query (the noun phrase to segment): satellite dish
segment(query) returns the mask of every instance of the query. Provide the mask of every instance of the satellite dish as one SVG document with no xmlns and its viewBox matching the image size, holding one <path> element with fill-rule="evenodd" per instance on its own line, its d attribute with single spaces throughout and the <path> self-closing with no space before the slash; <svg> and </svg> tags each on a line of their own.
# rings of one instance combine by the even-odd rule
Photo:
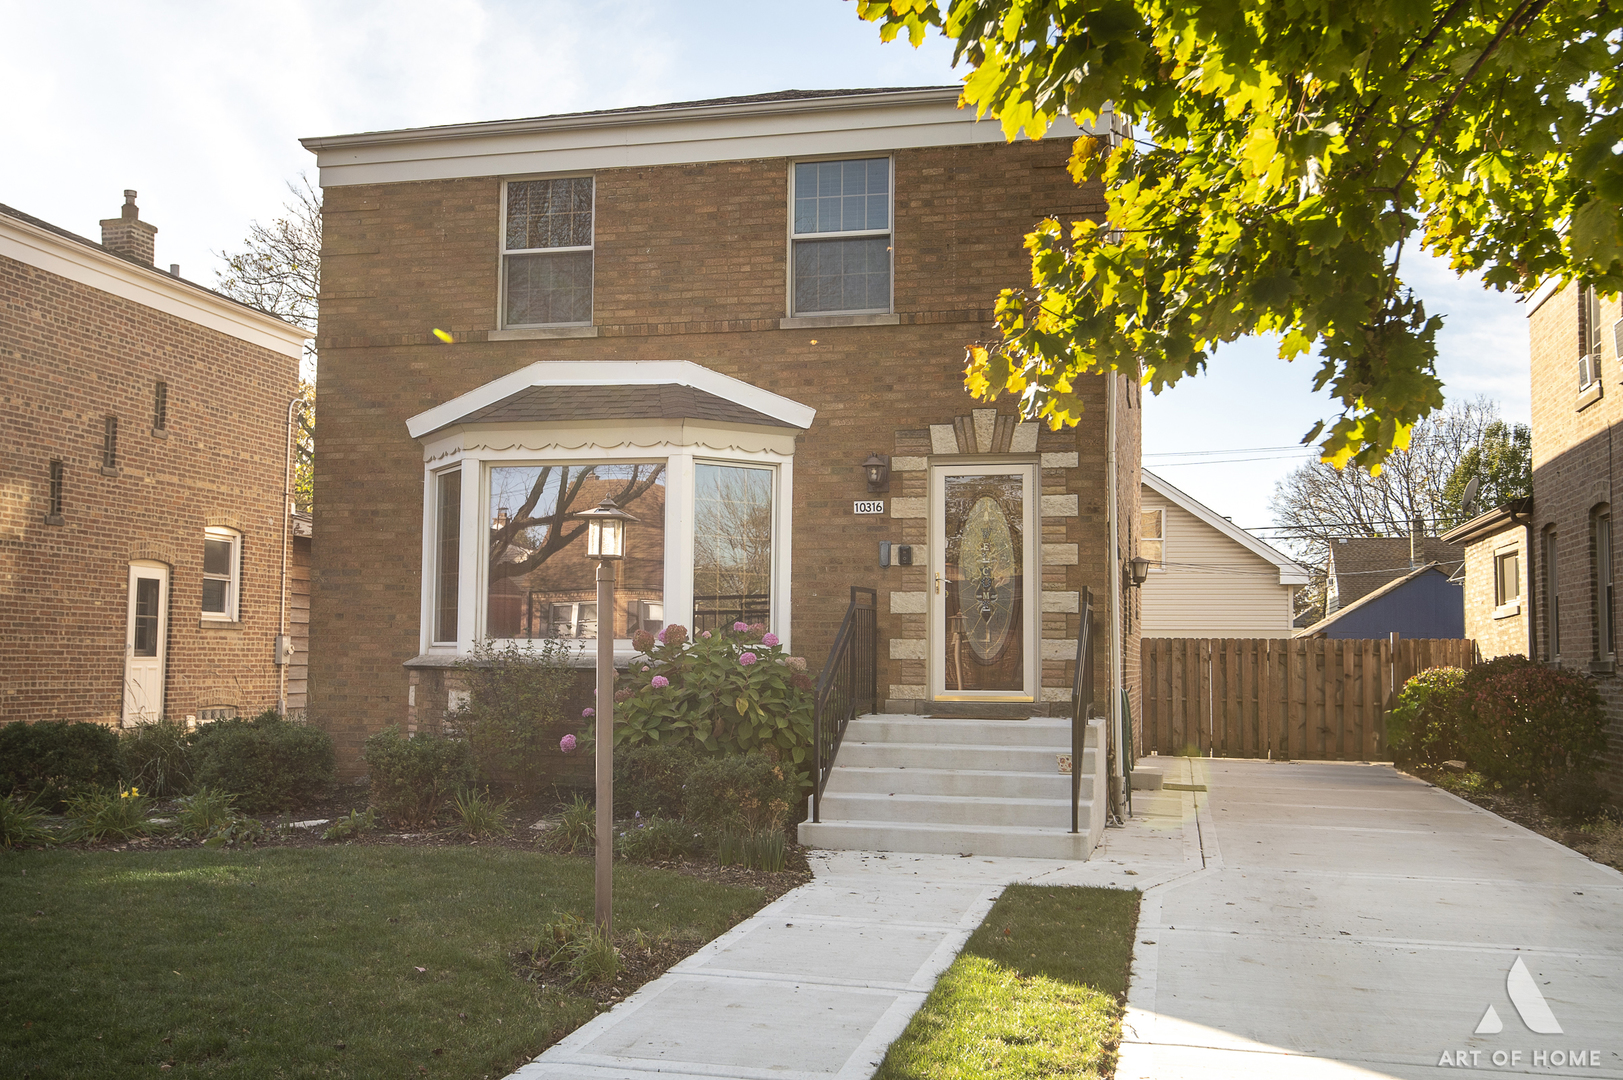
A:
<svg viewBox="0 0 1623 1080">
<path fill-rule="evenodd" d="M 1480 488 L 1480 478 L 1474 475 L 1468 482 L 1464 490 L 1461 501 L 1461 508 L 1468 515 L 1474 514 L 1474 504 Z"/>
</svg>

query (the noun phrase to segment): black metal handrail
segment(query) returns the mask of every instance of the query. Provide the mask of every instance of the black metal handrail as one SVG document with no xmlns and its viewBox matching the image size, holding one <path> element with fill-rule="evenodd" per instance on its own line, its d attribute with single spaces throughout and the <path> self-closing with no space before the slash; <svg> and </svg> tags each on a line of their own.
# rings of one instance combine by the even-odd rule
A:
<svg viewBox="0 0 1623 1080">
<path fill-rule="evenodd" d="M 820 822 L 820 800 L 843 736 L 851 719 L 864 712 L 873 711 L 877 703 L 877 593 L 876 589 L 852 586 L 849 605 L 824 668 L 816 684 L 814 706 L 814 789 L 812 799 L 812 822 Z"/>
<path fill-rule="evenodd" d="M 1077 654 L 1071 701 L 1072 706 L 1071 833 L 1079 833 L 1079 809 L 1087 724 L 1094 700 L 1094 635 L 1091 591 L 1085 587 L 1081 593 Z"/>
</svg>

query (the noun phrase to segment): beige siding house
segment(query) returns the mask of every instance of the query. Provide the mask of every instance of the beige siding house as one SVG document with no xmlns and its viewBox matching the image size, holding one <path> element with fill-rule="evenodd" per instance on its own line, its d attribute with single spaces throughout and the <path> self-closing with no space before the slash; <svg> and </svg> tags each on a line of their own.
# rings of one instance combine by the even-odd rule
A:
<svg viewBox="0 0 1623 1080">
<path fill-rule="evenodd" d="M 1308 570 L 1148 470 L 1142 470 L 1142 527 L 1139 553 L 1150 562 L 1148 576 L 1141 588 L 1143 637 L 1292 637 L 1293 591 L 1308 582 Z"/>
</svg>

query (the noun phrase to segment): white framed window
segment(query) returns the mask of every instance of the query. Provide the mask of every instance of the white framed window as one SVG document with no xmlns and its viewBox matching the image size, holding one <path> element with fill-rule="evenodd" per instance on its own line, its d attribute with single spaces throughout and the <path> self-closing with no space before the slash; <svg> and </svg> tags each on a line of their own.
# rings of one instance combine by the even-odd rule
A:
<svg viewBox="0 0 1623 1080">
<path fill-rule="evenodd" d="M 791 315 L 887 313 L 892 310 L 893 233 L 892 163 L 890 157 L 794 162 L 791 172 Z"/>
<path fill-rule="evenodd" d="M 1520 598 L 1520 553 L 1516 548 L 1494 554 L 1495 605 L 1500 607 L 1518 602 Z"/>
<path fill-rule="evenodd" d="M 1593 286 L 1580 286 L 1578 292 L 1578 381 L 1580 390 L 1586 389 L 1600 379 L 1604 337 L 1600 321 L 1599 295 Z"/>
<path fill-rule="evenodd" d="M 432 642 L 436 644 L 454 644 L 458 636 L 458 612 L 460 597 L 461 500 L 462 472 L 459 468 L 434 474 L 432 481 L 433 499 L 431 518 L 434 524 L 433 551 Z"/>
<path fill-rule="evenodd" d="M 242 534 L 226 528 L 210 527 L 205 530 L 201 592 L 201 610 L 203 620 L 238 622 L 239 612 Z"/>
<path fill-rule="evenodd" d="M 1164 508 L 1141 510 L 1141 533 L 1139 543 L 1139 555 L 1149 561 L 1151 570 L 1165 570 L 1165 543 L 1164 530 L 1165 512 Z"/>
<path fill-rule="evenodd" d="M 551 633 L 540 635 L 560 638 L 580 638 L 595 639 L 598 635 L 597 602 L 551 603 Z"/>
<path fill-rule="evenodd" d="M 506 181 L 504 188 L 502 235 L 502 326 L 507 327 L 589 325 L 592 321 L 595 182 L 589 175 L 557 178 Z"/>
</svg>

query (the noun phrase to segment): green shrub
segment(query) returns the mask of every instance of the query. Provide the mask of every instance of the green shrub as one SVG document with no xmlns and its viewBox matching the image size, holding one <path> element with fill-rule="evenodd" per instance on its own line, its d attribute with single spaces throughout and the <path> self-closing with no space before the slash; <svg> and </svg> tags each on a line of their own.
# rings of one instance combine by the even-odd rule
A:
<svg viewBox="0 0 1623 1080">
<path fill-rule="evenodd" d="M 336 765 L 331 737 L 315 726 L 287 721 L 272 709 L 250 720 L 229 719 L 212 722 L 191 735 L 193 778 L 196 785 L 217 787 L 236 794 L 243 810 L 255 813 L 299 807 L 324 796 L 332 785 Z"/>
<path fill-rule="evenodd" d="M 782 827 L 788 819 L 792 804 L 798 799 L 798 786 L 782 766 L 766 753 L 748 753 L 700 760 L 689 775 L 683 806 L 683 819 L 700 828 L 716 832 L 731 829 L 754 834 Z"/>
<path fill-rule="evenodd" d="M 219 789 L 203 786 L 192 795 L 179 800 L 178 828 L 182 835 L 197 839 L 204 839 L 220 827 L 240 816 L 235 806 L 236 796 Z"/>
<path fill-rule="evenodd" d="M 487 787 L 482 794 L 479 790 L 470 788 L 456 793 L 454 799 L 454 809 L 462 825 L 463 830 L 470 838 L 480 838 L 488 836 L 508 836 L 511 831 L 505 820 L 512 807 L 512 800 L 495 801 L 490 795 Z"/>
<path fill-rule="evenodd" d="M 668 861 L 682 859 L 698 850 L 702 845 L 702 836 L 689 824 L 678 819 L 656 816 L 644 817 L 637 813 L 632 819 L 622 822 L 617 830 L 616 848 L 620 857 L 634 861 Z"/>
<path fill-rule="evenodd" d="M 167 719 L 158 719 L 123 730 L 119 737 L 119 750 L 121 774 L 124 784 L 138 787 L 152 796 L 161 798 L 182 795 L 190 790 L 192 781 L 192 750 L 184 725 Z"/>
<path fill-rule="evenodd" d="M 62 809 L 69 798 L 87 789 L 116 786 L 119 782 L 118 736 L 110 727 L 86 722 L 47 721 L 35 723 L 16 722 L 0 726 L 0 798 L 19 793 L 38 796 L 42 808 L 51 813 Z"/>
<path fill-rule="evenodd" d="M 560 851 L 570 853 L 592 849 L 595 845 L 595 806 L 577 793 L 564 809 L 559 824 L 547 837 L 548 846 Z"/>
<path fill-rule="evenodd" d="M 147 819 L 150 801 L 135 788 L 117 790 L 93 789 L 72 797 L 68 802 L 66 813 L 70 823 L 65 838 L 70 841 L 86 840 L 93 843 L 105 840 L 125 840 L 151 834 L 157 827 Z"/>
<path fill-rule="evenodd" d="M 575 721 L 564 709 L 575 679 L 575 670 L 570 663 L 572 647 L 557 640 L 514 642 L 498 647 L 489 640 L 475 644 L 472 654 L 456 664 L 469 697 L 446 717 L 446 732 L 467 740 L 480 781 L 505 783 L 531 793 L 554 782 L 562 759 L 558 737 L 574 728 Z"/>
<path fill-rule="evenodd" d="M 1537 663 L 1517 655 L 1492 659 L 1467 673 L 1451 706 L 1463 756 L 1472 768 L 1490 779 L 1540 793 L 1564 774 L 1592 772 L 1607 743 L 1601 699 L 1591 680 L 1578 673 Z"/>
<path fill-rule="evenodd" d="M 1588 823 L 1601 816 L 1607 806 L 1608 792 L 1592 772 L 1572 772 L 1556 778 L 1547 785 L 1543 798 L 1546 807 L 1557 817 L 1579 824 Z"/>
<path fill-rule="evenodd" d="M 321 838 L 328 841 L 350 839 L 367 833 L 376 828 L 377 822 L 376 810 L 369 808 L 363 812 L 352 809 L 347 815 L 336 820 L 323 832 Z"/>
<path fill-rule="evenodd" d="M 1398 692 L 1396 704 L 1386 713 L 1386 743 L 1398 762 L 1432 765 L 1459 757 L 1461 753 L 1454 704 L 1467 673 L 1460 668 L 1445 667 L 1426 670 L 1410 678 Z"/>
<path fill-rule="evenodd" d="M 407 826 L 418 827 L 432 824 L 446 800 L 458 789 L 471 781 L 473 772 L 468 745 L 463 740 L 420 734 L 403 738 L 397 728 L 392 726 L 369 737 L 364 744 L 363 752 L 370 778 L 370 802 L 384 818 Z"/>
<path fill-rule="evenodd" d="M 616 747 L 614 755 L 615 810 L 617 814 L 634 813 L 650 816 L 678 817 L 682 814 L 685 785 L 700 759 L 686 746 L 655 743 Z"/>
<path fill-rule="evenodd" d="M 569 984 L 611 982 L 618 973 L 619 956 L 611 941 L 596 924 L 569 913 L 555 914 L 557 918 L 543 926 L 534 956 L 535 965 L 544 968 L 564 966 L 574 975 Z"/>
<path fill-rule="evenodd" d="M 672 624 L 656 638 L 641 631 L 633 635 L 633 646 L 650 658 L 647 669 L 630 673 L 630 685 L 616 693 L 615 746 L 678 745 L 713 755 L 735 755 L 773 747 L 797 773 L 805 771 L 811 755 L 812 683 L 803 670 L 803 661 L 786 656 L 776 637 L 764 631 L 764 625 L 735 623 L 733 628 L 705 632 L 690 641 L 685 627 Z"/>
<path fill-rule="evenodd" d="M 55 842 L 55 838 L 45 825 L 45 812 L 38 804 L 38 796 L 18 796 L 14 797 L 0 797 L 0 846 L 9 849 L 16 847 L 41 846 Z"/>
</svg>

